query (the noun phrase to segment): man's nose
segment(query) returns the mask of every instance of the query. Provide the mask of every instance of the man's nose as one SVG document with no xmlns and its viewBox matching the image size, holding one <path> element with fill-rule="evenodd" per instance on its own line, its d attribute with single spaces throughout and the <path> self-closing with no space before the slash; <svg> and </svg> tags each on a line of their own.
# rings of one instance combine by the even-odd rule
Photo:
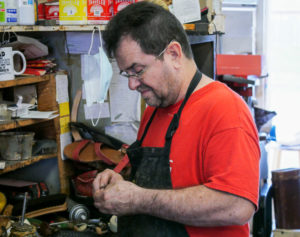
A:
<svg viewBox="0 0 300 237">
<path fill-rule="evenodd" d="M 134 77 L 129 77 L 128 80 L 128 85 L 131 90 L 136 90 L 138 86 L 140 86 L 141 83 L 139 79 Z"/>
</svg>

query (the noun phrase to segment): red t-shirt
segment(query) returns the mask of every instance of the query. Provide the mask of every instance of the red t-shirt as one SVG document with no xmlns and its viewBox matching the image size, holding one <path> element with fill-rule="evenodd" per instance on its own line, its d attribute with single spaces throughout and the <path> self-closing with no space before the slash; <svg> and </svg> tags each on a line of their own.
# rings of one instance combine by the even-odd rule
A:
<svg viewBox="0 0 300 237">
<path fill-rule="evenodd" d="M 193 186 L 201 184 L 209 188 L 226 192 L 243 197 L 249 200 L 257 207 L 258 197 L 259 165 L 260 151 L 257 130 L 250 112 L 246 104 L 239 95 L 229 89 L 226 85 L 219 82 L 213 82 L 195 92 L 191 95 L 182 112 L 178 128 L 173 137 L 171 148 L 170 157 L 171 176 L 173 188 L 179 188 Z M 182 102 L 181 101 L 166 108 L 159 108 L 141 146 L 158 147 L 163 147 L 165 142 L 165 134 L 173 116 L 179 108 Z M 241 226 L 209 227 L 197 227 L 185 226 L 189 236 L 211 236 L 234 237 L 249 236 L 249 224 Z M 154 107 L 147 107 L 142 120 L 138 136 L 140 138 L 150 117 L 154 110 Z"/>
</svg>

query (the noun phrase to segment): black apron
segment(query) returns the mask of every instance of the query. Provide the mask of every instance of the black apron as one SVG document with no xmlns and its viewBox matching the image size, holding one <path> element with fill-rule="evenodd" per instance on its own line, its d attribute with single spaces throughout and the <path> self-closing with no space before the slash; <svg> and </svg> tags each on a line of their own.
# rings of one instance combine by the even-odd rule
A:
<svg viewBox="0 0 300 237">
<path fill-rule="evenodd" d="M 172 138 L 178 126 L 181 113 L 187 101 L 201 79 L 202 73 L 197 70 L 190 84 L 184 99 L 178 111 L 174 116 L 168 128 L 165 138 L 165 147 L 140 147 L 144 139 L 157 110 L 156 108 L 146 126 L 145 130 L 141 139 L 135 142 L 126 150 L 132 167 L 132 180 L 139 186 L 151 189 L 172 189 L 172 185 L 170 173 L 169 157 L 171 146 Z M 183 237 L 188 235 L 183 224 L 148 215 L 131 215 L 129 216 L 123 216 L 118 218 L 118 236 L 127 237 L 171 237 L 178 236 Z"/>
</svg>

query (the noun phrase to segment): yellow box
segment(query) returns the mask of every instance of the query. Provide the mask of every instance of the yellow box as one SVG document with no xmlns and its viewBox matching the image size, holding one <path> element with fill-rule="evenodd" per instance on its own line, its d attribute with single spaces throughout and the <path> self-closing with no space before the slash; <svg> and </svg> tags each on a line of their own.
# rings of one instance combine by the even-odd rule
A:
<svg viewBox="0 0 300 237">
<path fill-rule="evenodd" d="M 273 230 L 273 236 L 276 237 L 300 237 L 300 229 L 277 229 Z"/>
<path fill-rule="evenodd" d="M 76 25 L 87 24 L 87 0 L 59 0 L 59 19 L 60 25 Z"/>
</svg>

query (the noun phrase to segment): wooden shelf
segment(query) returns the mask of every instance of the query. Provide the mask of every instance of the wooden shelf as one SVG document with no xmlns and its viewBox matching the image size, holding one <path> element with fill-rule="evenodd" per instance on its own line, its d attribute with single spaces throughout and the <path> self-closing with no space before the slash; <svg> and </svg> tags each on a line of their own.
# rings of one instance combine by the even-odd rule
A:
<svg viewBox="0 0 300 237">
<path fill-rule="evenodd" d="M 17 77 L 13 80 L 5 81 L 0 81 L 0 89 L 2 88 L 6 88 L 11 87 L 24 85 L 36 83 L 46 81 L 48 81 L 50 77 L 50 74 L 47 74 L 43 76 L 27 76 Z"/>
<path fill-rule="evenodd" d="M 47 74 L 43 76 L 27 76 L 17 77 L 13 80 L 5 81 L 0 81 L 0 89 L 18 86 L 32 84 L 36 83 L 49 81 L 52 74 Z M 6 122 L 0 122 L 0 132 L 3 131 L 9 130 L 27 126 L 51 120 L 52 119 L 17 119 Z"/>
<path fill-rule="evenodd" d="M 47 121 L 52 120 L 50 119 L 17 119 L 9 122 L 4 123 L 0 123 L 0 132 L 12 129 L 23 127 L 31 125 L 36 124 Z"/>
<path fill-rule="evenodd" d="M 100 27 L 100 30 L 104 30 L 106 25 L 68 25 L 48 26 L 43 26 L 34 25 L 30 26 L 0 26 L 0 31 L 3 32 L 45 32 L 49 31 L 47 32 L 55 31 L 53 32 L 62 31 L 91 31 L 95 28 L 93 27 Z"/>
<path fill-rule="evenodd" d="M 7 25 L 5 26 L 0 26 L 0 32 L 57 32 L 62 31 L 60 32 L 71 31 L 91 31 L 96 27 L 100 27 L 101 31 L 105 30 L 106 24 L 101 24 L 103 25 L 65 25 L 45 26 L 34 25 L 26 26 L 18 26 L 20 25 L 14 26 Z M 183 24 L 184 29 L 187 30 L 195 31 L 195 24 Z"/>
<path fill-rule="evenodd" d="M 35 156 L 30 159 L 19 161 L 6 161 L 6 165 L 5 169 L 1 170 L 0 171 L 0 175 L 8 172 L 13 171 L 17 169 L 22 168 L 26 166 L 30 165 L 37 162 L 41 160 L 57 157 L 57 153 L 53 153 L 51 154 L 41 155 L 39 156 Z"/>
</svg>

